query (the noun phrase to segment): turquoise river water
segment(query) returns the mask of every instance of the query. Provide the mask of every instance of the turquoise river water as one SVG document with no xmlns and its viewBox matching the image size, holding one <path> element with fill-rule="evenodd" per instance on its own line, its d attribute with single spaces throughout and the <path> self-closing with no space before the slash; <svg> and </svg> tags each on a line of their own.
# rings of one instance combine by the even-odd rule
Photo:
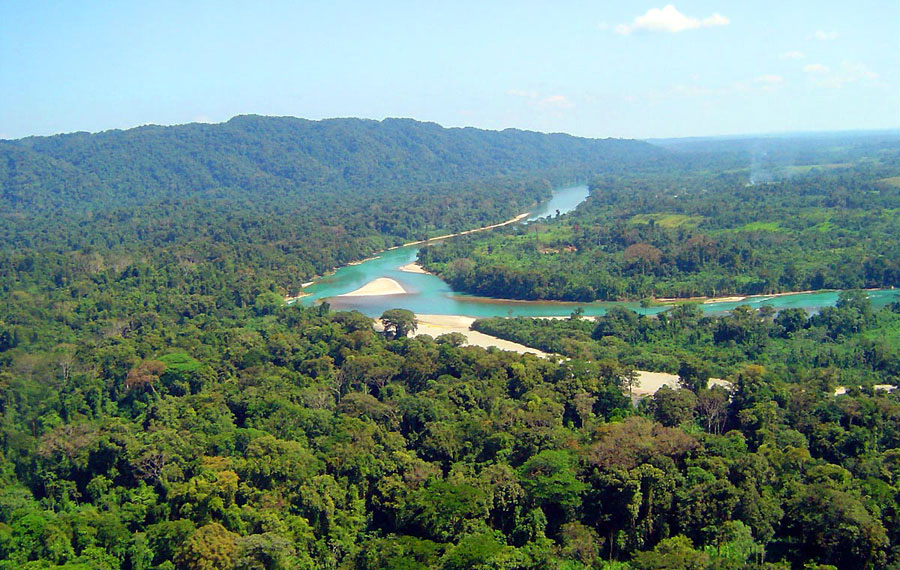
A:
<svg viewBox="0 0 900 570">
<path fill-rule="evenodd" d="M 602 315 L 613 304 L 624 306 L 644 314 L 651 314 L 666 310 L 667 307 L 641 308 L 638 303 L 581 303 L 508 300 L 477 297 L 455 292 L 444 281 L 433 275 L 405 272 L 398 269 L 416 260 L 418 246 L 408 246 L 384 252 L 376 257 L 358 264 L 340 268 L 335 272 L 316 281 L 303 290 L 309 295 L 297 301 L 305 305 L 314 305 L 326 298 L 334 310 L 356 310 L 375 318 L 390 308 L 405 308 L 419 314 L 463 315 L 473 317 L 506 316 L 567 316 L 577 307 L 582 307 L 586 316 Z M 711 313 L 728 311 L 743 303 L 756 307 L 767 304 L 779 309 L 797 307 L 812 311 L 835 304 L 839 292 L 829 291 L 775 296 L 752 297 L 739 302 L 706 303 L 701 306 L 704 311 Z M 588 197 L 588 186 L 578 185 L 557 190 L 551 199 L 530 213 L 528 221 L 571 211 Z M 393 279 L 402 285 L 408 294 L 364 297 L 337 297 L 359 288 L 373 280 L 382 277 Z M 868 291 L 873 305 L 879 307 L 900 299 L 900 289 Z"/>
</svg>

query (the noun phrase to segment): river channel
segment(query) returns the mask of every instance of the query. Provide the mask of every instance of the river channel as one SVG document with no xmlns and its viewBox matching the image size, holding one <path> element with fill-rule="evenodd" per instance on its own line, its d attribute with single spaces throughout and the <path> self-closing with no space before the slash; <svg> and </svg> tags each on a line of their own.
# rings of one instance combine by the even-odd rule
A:
<svg viewBox="0 0 900 570">
<path fill-rule="evenodd" d="M 355 265 L 346 266 L 316 281 L 303 290 L 309 295 L 298 300 L 302 305 L 314 305 L 326 298 L 334 310 L 357 310 L 368 316 L 378 317 L 386 310 L 393 308 L 404 308 L 419 314 L 460 315 L 474 317 L 507 316 L 567 316 L 577 307 L 583 308 L 586 316 L 603 315 L 611 305 L 624 306 L 644 314 L 653 314 L 668 309 L 664 307 L 643 308 L 637 303 L 574 303 L 550 301 L 522 301 L 476 297 L 453 291 L 447 283 L 432 275 L 400 271 L 401 267 L 416 260 L 419 246 L 408 246 L 384 252 L 376 257 Z M 705 303 L 700 306 L 705 312 L 716 313 L 728 311 L 743 303 L 756 307 L 767 304 L 779 309 L 798 307 L 811 312 L 836 303 L 838 292 L 831 291 L 777 296 L 751 297 L 738 302 Z M 551 199 L 536 208 L 523 223 L 547 216 L 555 216 L 557 211 L 563 214 L 573 210 L 588 197 L 589 190 L 584 184 L 556 190 Z M 364 297 L 338 297 L 343 294 L 353 291 L 374 280 L 383 277 L 393 279 L 402 285 L 408 294 Z M 874 307 L 880 307 L 900 298 L 900 290 L 887 289 L 868 292 Z"/>
</svg>

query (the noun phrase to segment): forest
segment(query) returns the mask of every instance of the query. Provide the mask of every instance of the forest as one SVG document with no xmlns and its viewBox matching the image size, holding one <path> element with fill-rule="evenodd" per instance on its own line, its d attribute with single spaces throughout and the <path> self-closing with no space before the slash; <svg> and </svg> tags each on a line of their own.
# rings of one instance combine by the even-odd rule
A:
<svg viewBox="0 0 900 570">
<path fill-rule="evenodd" d="M 310 121 L 286 117 L 241 116 L 219 125 L 194 124 L 169 127 L 149 126 L 128 130 L 35 137 L 0 143 L 0 251 L 34 263 L 32 252 L 77 253 L 121 269 L 150 257 L 164 256 L 156 264 L 176 262 L 203 269 L 216 259 L 234 260 L 259 281 L 276 283 L 287 295 L 296 293 L 302 283 L 329 270 L 403 243 L 507 220 L 550 196 L 551 188 L 596 172 L 618 172 L 642 161 L 666 155 L 662 149 L 640 141 L 595 140 L 511 130 L 448 129 L 407 119 L 388 119 L 382 122 L 353 119 Z"/>
<path fill-rule="evenodd" d="M 706 168 L 744 163 L 745 143 L 648 143 L 458 129 L 405 121 L 323 121 L 240 117 L 224 125 L 194 125 L 0 142 L 0 417 L 0 570 L 451 569 L 894 569 L 900 566 L 900 393 L 886 389 L 900 383 L 900 305 L 874 309 L 863 291 L 844 291 L 837 305 L 818 312 L 740 309 L 706 317 L 692 304 L 679 304 L 652 318 L 619 308 L 594 321 L 578 313 L 556 320 L 495 319 L 476 323 L 477 329 L 556 353 L 550 359 L 464 345 L 458 335 L 406 337 L 402 310 L 384 314 L 389 334 L 376 331 L 374 320 L 359 313 L 285 304 L 284 297 L 313 275 L 422 235 L 501 221 L 544 199 L 559 181 L 594 179 L 592 199 L 573 215 L 526 226 L 569 239 L 578 227 L 601 230 L 620 200 L 628 220 L 646 213 L 648 222 L 622 225 L 648 241 L 671 231 L 637 205 L 681 204 L 634 191 L 716 179 Z M 725 211 L 740 189 L 807 212 L 831 208 L 818 235 L 823 248 L 855 247 L 862 232 L 889 232 L 897 195 L 888 175 L 896 152 L 869 138 L 843 144 L 854 164 L 739 189 L 728 172 L 704 194 L 720 230 L 755 223 L 751 209 Z M 678 373 L 683 388 L 662 390 L 635 406 L 629 396 L 637 369 Z M 512 247 L 517 229 L 429 248 L 427 256 L 469 247 Z M 870 285 L 866 269 L 882 252 L 873 238 L 866 257 L 844 266 L 851 286 Z M 765 258 L 770 240 L 729 241 Z M 797 279 L 805 279 L 816 259 L 796 259 Z M 680 214 L 689 218 L 701 199 L 689 198 Z M 731 390 L 707 384 L 711 376 L 729 381 Z M 648 283 L 667 283 L 646 267 Z M 811 160 L 827 152 L 812 144 Z"/>
<path fill-rule="evenodd" d="M 710 148 L 711 143 L 683 143 L 675 164 L 654 163 L 655 168 L 638 169 L 623 175 L 601 175 L 594 180 L 590 199 L 573 214 L 444 243 L 420 250 L 419 261 L 460 291 L 482 296 L 534 300 L 549 299 L 582 302 L 768 294 L 808 290 L 900 287 L 900 137 L 858 140 L 855 145 L 826 140 L 807 148 L 803 140 L 773 146 L 785 156 L 760 156 L 733 143 Z"/>
</svg>

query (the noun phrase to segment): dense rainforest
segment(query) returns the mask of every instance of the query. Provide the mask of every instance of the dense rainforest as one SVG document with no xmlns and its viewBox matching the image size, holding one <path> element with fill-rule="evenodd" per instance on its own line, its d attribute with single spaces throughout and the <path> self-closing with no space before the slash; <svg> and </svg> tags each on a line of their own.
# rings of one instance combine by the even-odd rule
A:
<svg viewBox="0 0 900 570">
<path fill-rule="evenodd" d="M 492 297 L 581 301 L 767 294 L 790 291 L 900 286 L 900 136 L 885 135 L 842 142 L 793 140 L 723 142 L 718 148 L 712 142 L 669 144 L 681 162 L 661 164 L 624 174 L 599 176 L 592 184 L 591 198 L 573 214 L 487 234 L 475 235 L 420 250 L 420 262 L 461 291 Z M 752 150 L 762 144 L 773 153 Z"/>
<path fill-rule="evenodd" d="M 202 268 L 217 259 L 235 260 L 258 281 L 270 281 L 292 294 L 311 277 L 393 246 L 435 235 L 502 222 L 548 198 L 553 186 L 600 172 L 619 172 L 634 164 L 666 156 L 664 150 L 640 141 L 585 139 L 512 130 L 450 129 L 406 119 L 309 121 L 292 118 L 242 116 L 218 125 L 194 124 L 170 127 L 148 126 L 129 130 L 36 137 L 0 143 L 0 247 L 31 264 L 30 251 L 75 252 L 121 269 L 147 257 L 165 255 L 184 265 Z"/>
<path fill-rule="evenodd" d="M 0 570 L 424 569 L 712 569 L 897 568 L 900 563 L 900 399 L 881 384 L 897 384 L 900 306 L 873 311 L 863 292 L 848 292 L 821 314 L 740 310 L 721 317 L 704 317 L 687 304 L 652 319 L 619 309 L 595 321 L 574 314 L 566 320 L 480 322 L 477 327 L 561 354 L 550 359 L 462 345 L 459 335 L 406 337 L 376 332 L 371 319 L 358 313 L 284 304 L 283 297 L 306 278 L 390 245 L 437 232 L 498 222 L 545 198 L 556 181 L 588 178 L 628 182 L 639 170 L 651 178 L 707 176 L 696 169 L 742 162 L 743 147 L 716 150 L 533 134 L 450 129 L 408 121 L 323 121 L 240 117 L 224 125 L 192 125 L 0 142 L 0 469 Z M 638 368 L 679 372 L 685 389 L 663 390 L 635 407 L 627 394 Z M 710 374 L 730 381 L 731 391 L 705 385 Z"/>
</svg>

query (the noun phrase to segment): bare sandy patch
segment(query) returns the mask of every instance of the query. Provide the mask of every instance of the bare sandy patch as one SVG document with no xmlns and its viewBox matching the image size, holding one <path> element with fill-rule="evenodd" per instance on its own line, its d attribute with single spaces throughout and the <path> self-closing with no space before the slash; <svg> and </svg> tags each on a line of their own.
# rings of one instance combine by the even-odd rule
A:
<svg viewBox="0 0 900 570">
<path fill-rule="evenodd" d="M 898 388 L 898 386 L 887 384 L 878 384 L 873 386 L 873 391 L 881 391 L 892 392 Z M 839 386 L 835 389 L 834 394 L 835 396 L 844 395 L 848 393 L 849 389 L 843 386 Z"/>
<path fill-rule="evenodd" d="M 284 298 L 284 302 L 289 304 L 294 302 L 302 298 L 310 295 L 310 293 L 303 293 L 301 292 L 296 295 L 292 296 L 285 296 Z"/>
<path fill-rule="evenodd" d="M 470 329 L 476 318 L 459 315 L 416 314 L 417 324 L 416 336 L 426 334 L 435 338 L 441 335 L 455 332 L 464 335 L 467 339 L 468 344 L 486 348 L 493 347 L 522 354 L 529 353 L 542 357 L 550 357 L 551 354 L 517 343 L 488 335 Z M 633 388 L 631 396 L 634 402 L 654 394 L 665 385 L 675 390 L 681 389 L 678 375 L 660 372 L 641 371 L 637 370 L 638 385 Z M 718 378 L 709 378 L 708 386 L 720 386 L 728 390 L 732 388 L 731 382 Z M 380 323 L 376 322 L 376 327 L 381 330 Z M 565 317 L 549 317 L 553 318 L 567 318 Z"/>
<path fill-rule="evenodd" d="M 523 213 L 507 221 L 482 227 L 451 234 L 446 234 L 425 240 L 421 240 L 405 243 L 404 247 L 413 245 L 417 245 L 430 242 L 437 241 L 459 236 L 466 235 L 505 226 L 508 225 L 519 222 L 529 216 L 529 213 Z"/>
<path fill-rule="evenodd" d="M 406 294 L 407 292 L 402 285 L 393 279 L 382 277 L 374 280 L 366 284 L 362 287 L 354 291 L 337 296 L 339 297 L 377 296 L 395 295 Z"/>
<path fill-rule="evenodd" d="M 636 371 L 638 378 L 639 385 L 633 388 L 632 394 L 635 399 L 640 399 L 654 394 L 665 385 L 674 390 L 681 389 L 678 375 L 660 372 Z M 729 390 L 732 388 L 732 383 L 726 380 L 718 378 L 709 378 L 708 383 L 708 387 L 719 386 Z"/>
<path fill-rule="evenodd" d="M 400 267 L 399 270 L 410 273 L 423 274 L 431 274 L 424 269 L 421 265 L 416 262 L 413 262 L 406 265 Z"/>
<path fill-rule="evenodd" d="M 711 298 L 703 302 L 706 304 L 719 303 L 740 302 L 746 300 L 748 297 L 740 296 L 731 296 L 729 297 L 719 297 Z"/>
<path fill-rule="evenodd" d="M 539 350 L 517 343 L 470 330 L 470 326 L 476 319 L 471 317 L 455 315 L 437 315 L 421 314 L 416 316 L 418 324 L 416 334 L 426 334 L 436 338 L 441 335 L 456 332 L 462 334 L 467 338 L 468 344 L 487 348 L 493 346 L 503 350 L 512 351 L 522 354 L 531 353 L 544 358 L 550 355 Z"/>
<path fill-rule="evenodd" d="M 654 394 L 663 386 L 667 386 L 672 389 L 679 389 L 679 378 L 677 375 L 660 372 L 636 371 L 638 378 L 638 385 L 634 387 L 632 391 L 634 396 L 642 397 Z"/>
<path fill-rule="evenodd" d="M 665 304 L 696 303 L 704 303 L 702 304 L 717 303 L 740 302 L 751 298 L 748 296 L 731 296 L 711 297 L 699 296 L 697 297 L 675 297 L 655 298 L 654 301 L 658 303 Z"/>
</svg>

